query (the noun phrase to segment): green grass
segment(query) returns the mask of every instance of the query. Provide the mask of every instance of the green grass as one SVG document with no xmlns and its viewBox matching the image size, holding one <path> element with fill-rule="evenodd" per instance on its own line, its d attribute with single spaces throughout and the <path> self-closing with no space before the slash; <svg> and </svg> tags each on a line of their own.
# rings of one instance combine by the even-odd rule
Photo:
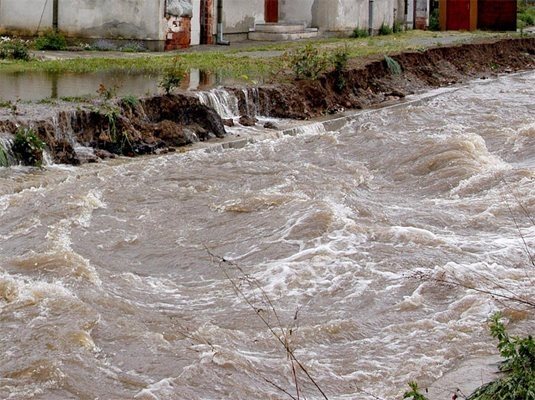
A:
<svg viewBox="0 0 535 400">
<path fill-rule="evenodd" d="M 278 76 L 283 67 L 282 54 L 311 44 L 327 54 L 342 46 L 346 47 L 350 58 L 359 58 L 377 55 L 381 56 L 409 50 L 420 50 L 434 45 L 439 38 L 446 36 L 457 42 L 468 41 L 473 39 L 493 37 L 493 36 L 504 37 L 504 34 L 492 34 L 480 32 L 472 33 L 444 33 L 417 31 L 409 31 L 390 35 L 386 37 L 354 38 L 325 38 L 314 40 L 273 43 L 254 46 L 250 45 L 232 48 L 172 53 L 147 53 L 118 58 L 97 54 L 93 57 L 88 57 L 58 60 L 0 61 L 0 72 L 86 73 L 95 72 L 116 72 L 122 74 L 162 74 L 176 63 L 176 57 L 186 69 L 194 68 L 217 74 L 224 78 L 233 78 L 241 80 L 245 77 L 252 79 Z"/>
</svg>

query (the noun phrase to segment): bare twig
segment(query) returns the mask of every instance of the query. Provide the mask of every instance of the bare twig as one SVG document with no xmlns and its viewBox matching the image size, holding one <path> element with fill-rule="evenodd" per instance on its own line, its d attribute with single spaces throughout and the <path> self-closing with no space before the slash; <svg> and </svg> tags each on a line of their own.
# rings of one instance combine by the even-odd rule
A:
<svg viewBox="0 0 535 400">
<path fill-rule="evenodd" d="M 295 368 L 294 362 L 316 388 L 325 400 L 329 398 L 309 372 L 307 368 L 301 363 L 292 350 L 287 339 L 287 334 L 282 325 L 275 308 L 272 302 L 267 294 L 257 281 L 251 278 L 236 264 L 224 258 L 213 253 L 209 248 L 205 246 L 206 252 L 214 259 L 218 260 L 217 264 L 221 269 L 226 278 L 231 284 L 236 294 L 245 301 L 246 304 L 252 309 L 269 331 L 284 348 L 292 363 L 292 368 Z M 282 335 L 278 334 L 275 329 L 252 302 L 249 298 L 230 275 L 225 265 L 231 266 L 240 272 L 241 275 L 246 278 L 248 282 L 253 284 L 253 286 L 257 288 L 275 316 L 279 325 Z M 297 381 L 294 382 L 298 385 Z"/>
</svg>

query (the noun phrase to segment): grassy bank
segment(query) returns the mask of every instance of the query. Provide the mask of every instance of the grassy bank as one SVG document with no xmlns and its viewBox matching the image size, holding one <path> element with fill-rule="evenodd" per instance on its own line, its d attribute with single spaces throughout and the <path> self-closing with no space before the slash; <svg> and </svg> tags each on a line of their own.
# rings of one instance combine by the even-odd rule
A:
<svg viewBox="0 0 535 400">
<path fill-rule="evenodd" d="M 177 56 L 184 68 L 194 68 L 238 79 L 260 77 L 268 78 L 280 76 L 279 72 L 285 67 L 282 61 L 284 52 L 302 47 L 310 43 L 323 51 L 327 52 L 342 46 L 346 47 L 351 59 L 356 62 L 378 55 L 390 54 L 410 50 L 422 50 L 430 47 L 486 40 L 494 38 L 504 38 L 512 35 L 480 32 L 473 33 L 409 31 L 390 35 L 356 39 L 335 38 L 272 44 L 238 43 L 228 47 L 198 47 L 185 51 L 169 53 L 109 54 L 102 52 L 87 52 L 71 53 L 67 52 L 45 53 L 37 53 L 37 57 L 29 61 L 0 61 L 0 72 L 24 72 L 81 73 L 113 71 L 121 73 L 160 73 L 173 65 Z M 51 59 L 38 59 L 44 55 Z"/>
</svg>

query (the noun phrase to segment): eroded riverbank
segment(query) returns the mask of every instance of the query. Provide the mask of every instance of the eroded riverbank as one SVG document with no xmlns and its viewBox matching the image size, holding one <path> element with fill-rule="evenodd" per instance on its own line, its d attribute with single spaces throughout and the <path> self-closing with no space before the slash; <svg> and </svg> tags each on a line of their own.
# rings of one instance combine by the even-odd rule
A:
<svg viewBox="0 0 535 400">
<path fill-rule="evenodd" d="M 383 58 L 356 69 L 349 69 L 343 73 L 344 87 L 338 84 L 340 77 L 333 73 L 328 73 L 313 81 L 305 80 L 282 84 L 253 87 L 227 87 L 210 96 L 204 96 L 193 93 L 182 93 L 141 98 L 134 101 L 97 100 L 90 103 L 20 104 L 0 109 L 0 131 L 7 139 L 22 126 L 33 128 L 46 145 L 51 159 L 58 163 L 76 164 L 109 157 L 115 154 L 129 155 L 150 154 L 172 151 L 176 147 L 227 135 L 222 118 L 259 115 L 279 118 L 308 119 L 322 115 L 338 113 L 346 109 L 365 108 L 404 97 L 408 94 L 440 86 L 452 85 L 479 77 L 488 77 L 503 73 L 534 68 L 535 38 L 501 40 L 496 42 L 434 48 L 420 52 L 403 53 L 392 57 L 403 68 L 400 74 L 393 73 Z M 232 103 L 234 115 L 222 115 L 222 102 Z"/>
</svg>

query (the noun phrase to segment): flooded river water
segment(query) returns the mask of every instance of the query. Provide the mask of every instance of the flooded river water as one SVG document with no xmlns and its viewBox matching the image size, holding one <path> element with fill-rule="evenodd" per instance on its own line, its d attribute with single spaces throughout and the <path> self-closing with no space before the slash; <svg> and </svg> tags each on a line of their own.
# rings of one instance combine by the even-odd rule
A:
<svg viewBox="0 0 535 400">
<path fill-rule="evenodd" d="M 357 114 L 338 131 L 315 130 L 298 136 L 260 142 L 246 147 L 215 152 L 198 151 L 115 161 L 79 167 L 52 166 L 43 171 L 0 168 L 0 399 L 289 399 L 282 389 L 296 397 L 291 365 L 285 350 L 260 319 L 261 315 L 278 335 L 286 327 L 289 346 L 329 399 L 372 399 L 399 399 L 411 379 L 427 387 L 466 360 L 496 354 L 494 339 L 489 337 L 486 321 L 495 310 L 519 306 L 458 286 L 446 286 L 435 281 L 442 278 L 511 296 L 535 297 L 534 272 L 525 249 L 535 250 L 535 72 L 469 84 L 416 103 Z M 534 310 L 509 312 L 512 332 L 522 334 L 535 332 Z M 324 398 L 301 372 L 298 384 L 307 400 Z M 206 250 L 233 262 L 220 265 Z M 440 398 L 451 399 L 445 387 Z"/>
</svg>

